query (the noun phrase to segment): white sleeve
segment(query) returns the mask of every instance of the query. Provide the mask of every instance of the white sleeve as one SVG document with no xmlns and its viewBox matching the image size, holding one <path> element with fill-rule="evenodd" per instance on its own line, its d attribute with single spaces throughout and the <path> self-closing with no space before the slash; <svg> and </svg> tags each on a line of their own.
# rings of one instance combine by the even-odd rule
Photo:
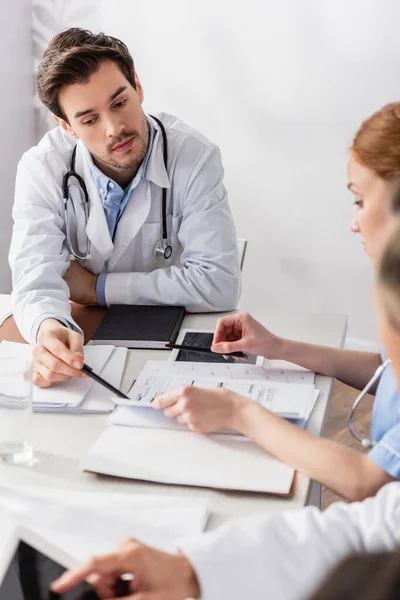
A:
<svg viewBox="0 0 400 600">
<path fill-rule="evenodd" d="M 236 308 L 240 293 L 240 271 L 235 227 L 228 202 L 227 193 L 223 183 L 223 169 L 219 150 L 215 146 L 211 151 L 207 151 L 197 163 L 190 178 L 183 201 L 183 214 L 178 233 L 178 237 L 183 249 L 181 257 L 182 265 L 156 269 L 149 273 L 109 273 L 106 278 L 105 295 L 107 305 L 114 304 L 159 304 L 161 298 L 163 303 L 171 305 L 181 304 L 191 312 L 202 312 L 231 310 Z"/>
<path fill-rule="evenodd" d="M 196 572 L 202 591 L 201 600 L 242 600 L 246 598 L 253 600 L 303 600 L 317 587 L 330 569 L 340 560 L 349 554 L 367 551 L 394 550 L 400 542 L 400 483 L 394 482 L 384 487 L 375 498 L 370 498 L 360 503 L 349 504 L 338 502 L 332 505 L 324 512 L 312 507 L 294 511 L 288 511 L 276 516 L 257 516 L 242 520 L 213 532 L 194 539 L 181 541 L 178 546 L 191 562 Z"/>
<path fill-rule="evenodd" d="M 69 300 L 69 289 L 62 277 L 69 265 L 69 255 L 64 243 L 65 236 L 63 230 L 64 222 L 61 212 L 61 188 L 59 192 L 59 205 L 56 206 L 57 195 L 54 182 L 50 171 L 44 162 L 25 154 L 18 166 L 13 211 L 14 226 L 9 256 L 9 261 L 12 272 L 13 291 L 12 295 L 14 318 L 21 333 L 28 342 L 34 341 L 30 338 L 34 327 L 42 315 L 52 316 L 68 322 L 77 327 L 72 318 Z"/>
</svg>

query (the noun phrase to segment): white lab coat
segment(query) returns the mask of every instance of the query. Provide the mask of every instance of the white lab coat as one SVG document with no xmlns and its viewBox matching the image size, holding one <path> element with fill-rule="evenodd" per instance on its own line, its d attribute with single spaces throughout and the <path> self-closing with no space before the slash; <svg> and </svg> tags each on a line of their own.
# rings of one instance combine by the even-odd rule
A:
<svg viewBox="0 0 400 600">
<path fill-rule="evenodd" d="M 76 158 L 76 171 L 84 178 L 90 199 L 90 214 L 85 233 L 83 213 L 80 203 L 81 195 L 77 187 L 71 185 L 71 194 L 74 200 L 77 227 L 75 241 L 82 253 L 86 249 L 86 234 L 91 242 L 90 259 L 83 265 L 95 274 L 107 272 L 105 291 L 106 304 L 159 304 L 182 305 L 192 312 L 222 311 L 236 308 L 240 292 L 240 274 L 235 229 L 223 181 L 223 170 L 219 149 L 199 133 L 172 115 L 160 114 L 160 118 L 166 128 L 169 156 L 167 173 L 163 161 L 161 132 L 156 122 L 151 120 L 156 132 L 146 174 L 132 194 L 118 224 L 113 242 L 110 236 L 100 196 L 95 186 L 82 142 L 78 140 Z M 23 336 L 30 341 L 32 327 L 41 315 L 49 314 L 72 322 L 69 303 L 69 288 L 62 278 L 69 265 L 69 251 L 65 242 L 65 223 L 61 189 L 64 175 L 69 168 L 75 140 L 58 127 L 45 135 L 39 144 L 24 154 L 18 166 L 13 214 L 14 226 L 9 258 L 13 276 L 13 305 L 16 322 Z M 162 237 L 162 186 L 167 188 L 167 211 L 168 235 L 174 252 L 169 260 L 155 257 L 155 246 Z"/>
<path fill-rule="evenodd" d="M 190 560 L 196 572 L 202 591 L 201 600 L 305 600 L 318 586 L 333 566 L 349 554 L 386 550 L 395 550 L 400 544 L 400 483 L 394 482 L 383 487 L 375 498 L 370 498 L 360 503 L 336 502 L 323 513 L 314 507 L 268 516 L 260 515 L 240 520 L 216 531 L 193 539 L 180 541 L 177 546 Z"/>
</svg>

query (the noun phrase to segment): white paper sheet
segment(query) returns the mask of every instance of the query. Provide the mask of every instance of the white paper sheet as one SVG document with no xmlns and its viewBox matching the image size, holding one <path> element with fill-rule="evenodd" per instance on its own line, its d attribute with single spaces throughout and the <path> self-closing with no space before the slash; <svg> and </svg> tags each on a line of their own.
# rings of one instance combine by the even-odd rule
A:
<svg viewBox="0 0 400 600">
<path fill-rule="evenodd" d="M 286 419 L 290 422 L 296 426 L 302 429 L 305 429 L 309 419 L 313 411 L 318 399 L 320 392 L 321 391 L 317 389 L 314 391 L 314 395 L 310 397 L 310 403 L 308 407 L 305 415 L 304 418 L 300 419 Z"/>
<path fill-rule="evenodd" d="M 280 416 L 291 418 L 305 418 L 306 412 L 315 389 L 313 385 L 275 382 L 268 380 L 252 379 L 249 375 L 244 379 L 233 378 L 236 369 L 223 369 L 228 376 L 219 376 L 220 368 L 215 369 L 215 364 L 209 363 L 208 367 L 204 368 L 204 363 L 172 363 L 168 361 L 149 361 L 139 376 L 129 394 L 130 400 L 115 398 L 115 404 L 142 407 L 151 407 L 155 399 L 165 393 L 179 389 L 182 385 L 211 389 L 225 388 L 254 400 L 262 406 Z"/>
<path fill-rule="evenodd" d="M 227 435 L 207 436 L 185 431 L 157 430 L 143 428 L 117 427 L 112 426 L 103 432 L 90 450 L 82 465 L 85 470 L 117 476 L 171 484 L 190 485 L 215 488 L 285 494 L 290 492 L 294 474 L 294 469 L 278 461 L 252 442 L 233 439 Z"/>
<path fill-rule="evenodd" d="M 20 524 L 32 527 L 40 533 L 51 532 L 53 543 L 62 544 L 65 551 L 83 561 L 89 554 L 110 552 L 119 540 L 128 537 L 135 537 L 146 543 L 160 547 L 167 547 L 172 540 L 178 537 L 196 535 L 204 529 L 209 515 L 209 500 L 187 499 L 182 497 L 111 493 L 70 491 L 11 484 L 1 481 L 0 486 L 0 519 L 11 519 Z"/>
<path fill-rule="evenodd" d="M 263 380 L 284 383 L 306 384 L 313 385 L 315 378 L 315 373 L 305 370 L 295 368 L 291 369 L 271 368 L 260 366 L 244 364 L 240 362 L 234 363 L 180 362 L 166 361 L 148 361 L 145 366 L 142 372 L 146 369 L 161 376 L 182 376 L 186 377 L 191 372 L 200 377 L 218 377 L 224 380 L 237 379 Z"/>
<path fill-rule="evenodd" d="M 176 419 L 167 417 L 159 410 L 144 410 L 138 407 L 118 406 L 109 417 L 109 424 L 134 427 L 141 427 L 159 429 L 167 429 L 184 431 L 188 431 L 187 425 L 178 423 Z M 291 422 L 302 429 L 305 429 L 318 398 L 320 391 L 315 389 L 313 396 L 310 396 L 310 401 L 303 419 L 287 419 Z M 229 436 L 242 437 L 241 434 L 233 434 L 229 432 Z"/>
<path fill-rule="evenodd" d="M 70 414 L 106 414 L 111 412 L 115 409 L 115 404 L 111 397 L 110 391 L 95 381 L 82 402 L 77 406 L 53 407 L 44 405 L 40 407 L 40 412 L 67 412 Z M 100 374 L 102 378 L 118 389 L 120 388 L 128 352 L 127 348 L 120 347 L 114 349 L 109 359 Z"/>
<path fill-rule="evenodd" d="M 39 409 L 43 406 L 49 407 L 76 406 L 80 404 L 94 383 L 92 379 L 88 378 L 75 378 L 65 382 L 58 384 L 46 389 L 40 389 L 34 386 L 33 397 L 34 409 Z M 109 359 L 114 349 L 114 346 L 85 346 L 84 350 L 86 363 L 97 373 L 100 373 Z M 0 345 L 0 358 L 13 357 L 30 362 L 32 354 L 32 347 L 26 344 L 3 341 Z"/>
</svg>

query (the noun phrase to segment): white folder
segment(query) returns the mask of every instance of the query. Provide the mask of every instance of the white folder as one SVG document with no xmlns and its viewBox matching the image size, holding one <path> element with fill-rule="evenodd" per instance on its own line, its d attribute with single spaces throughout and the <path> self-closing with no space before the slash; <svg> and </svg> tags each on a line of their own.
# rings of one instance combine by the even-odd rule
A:
<svg viewBox="0 0 400 600">
<path fill-rule="evenodd" d="M 246 438 L 239 439 L 235 436 L 225 434 L 203 435 L 188 431 L 179 431 L 118 426 L 112 426 L 104 431 L 92 447 L 82 464 L 83 470 L 122 477 L 162 483 L 270 493 L 290 496 L 294 477 L 294 469 L 278 461 Z"/>
</svg>

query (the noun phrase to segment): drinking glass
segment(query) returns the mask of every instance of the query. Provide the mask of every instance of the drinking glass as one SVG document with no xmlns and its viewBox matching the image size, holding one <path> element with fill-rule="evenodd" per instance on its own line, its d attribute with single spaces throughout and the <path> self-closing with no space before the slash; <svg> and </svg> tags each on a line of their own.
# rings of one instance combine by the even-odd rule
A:
<svg viewBox="0 0 400 600">
<path fill-rule="evenodd" d="M 33 464 L 34 454 L 31 442 L 32 414 L 32 386 L 31 365 L 29 361 L 14 357 L 0 359 L 0 462 L 11 464 Z"/>
</svg>

